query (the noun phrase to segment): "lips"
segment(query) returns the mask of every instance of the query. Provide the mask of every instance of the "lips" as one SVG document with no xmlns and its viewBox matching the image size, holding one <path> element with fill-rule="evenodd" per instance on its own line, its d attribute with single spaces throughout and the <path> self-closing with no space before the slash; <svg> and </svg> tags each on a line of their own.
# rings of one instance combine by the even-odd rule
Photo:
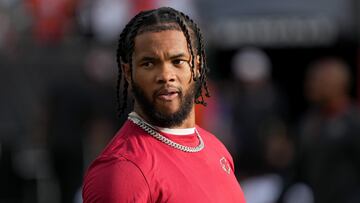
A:
<svg viewBox="0 0 360 203">
<path fill-rule="evenodd" d="M 157 91 L 155 95 L 157 96 L 155 97 L 161 100 L 168 101 L 170 101 L 174 99 L 179 96 L 179 94 L 180 92 L 178 88 L 171 87 L 169 88 L 164 88 Z"/>
</svg>

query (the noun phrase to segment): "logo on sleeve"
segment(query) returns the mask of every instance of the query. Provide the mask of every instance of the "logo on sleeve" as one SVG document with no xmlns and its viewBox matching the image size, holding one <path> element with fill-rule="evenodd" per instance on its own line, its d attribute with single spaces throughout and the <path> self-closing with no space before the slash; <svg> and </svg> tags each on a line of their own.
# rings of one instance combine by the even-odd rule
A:
<svg viewBox="0 0 360 203">
<path fill-rule="evenodd" d="M 225 157 L 222 157 L 220 160 L 220 165 L 225 172 L 229 174 L 230 174 L 231 168 L 229 163 Z"/>
</svg>

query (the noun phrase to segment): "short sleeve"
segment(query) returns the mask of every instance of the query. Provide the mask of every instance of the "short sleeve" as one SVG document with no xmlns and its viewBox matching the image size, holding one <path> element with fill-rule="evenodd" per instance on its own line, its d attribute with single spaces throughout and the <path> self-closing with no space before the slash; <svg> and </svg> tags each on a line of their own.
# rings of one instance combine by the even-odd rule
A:
<svg viewBox="0 0 360 203">
<path fill-rule="evenodd" d="M 87 173 L 84 180 L 83 191 L 83 203 L 125 203 L 132 202 L 143 203 L 152 202 L 149 187 L 144 175 L 140 169 L 133 162 L 126 160 L 113 159 L 111 160 L 98 160 L 92 164 Z"/>
</svg>

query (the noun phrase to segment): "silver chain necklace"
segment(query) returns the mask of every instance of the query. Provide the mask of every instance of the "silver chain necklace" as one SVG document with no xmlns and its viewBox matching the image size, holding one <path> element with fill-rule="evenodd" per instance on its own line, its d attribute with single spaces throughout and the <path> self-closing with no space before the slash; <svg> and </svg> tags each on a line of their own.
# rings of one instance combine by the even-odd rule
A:
<svg viewBox="0 0 360 203">
<path fill-rule="evenodd" d="M 195 129 L 196 134 L 199 140 L 199 142 L 198 146 L 194 147 L 185 146 L 177 143 L 167 138 L 156 131 L 153 126 L 150 125 L 146 123 L 140 118 L 137 117 L 133 115 L 129 115 L 128 118 L 130 120 L 152 136 L 158 140 L 172 147 L 185 152 L 189 152 L 192 153 L 201 151 L 204 147 L 205 146 L 203 141 L 201 137 L 196 128 Z"/>
</svg>

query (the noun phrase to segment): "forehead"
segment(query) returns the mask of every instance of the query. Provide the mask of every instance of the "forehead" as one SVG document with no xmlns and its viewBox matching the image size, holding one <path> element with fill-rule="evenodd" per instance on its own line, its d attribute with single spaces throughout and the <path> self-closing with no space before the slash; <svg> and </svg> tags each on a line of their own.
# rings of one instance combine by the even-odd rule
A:
<svg viewBox="0 0 360 203">
<path fill-rule="evenodd" d="M 152 32 L 145 32 L 140 34 L 136 36 L 134 42 L 135 44 L 134 49 L 134 53 L 135 57 L 139 57 L 145 55 L 165 55 L 163 54 L 169 55 L 182 53 L 184 54 L 188 54 L 188 48 L 186 39 L 182 31 L 176 30 L 164 30 L 166 31 Z"/>
</svg>

